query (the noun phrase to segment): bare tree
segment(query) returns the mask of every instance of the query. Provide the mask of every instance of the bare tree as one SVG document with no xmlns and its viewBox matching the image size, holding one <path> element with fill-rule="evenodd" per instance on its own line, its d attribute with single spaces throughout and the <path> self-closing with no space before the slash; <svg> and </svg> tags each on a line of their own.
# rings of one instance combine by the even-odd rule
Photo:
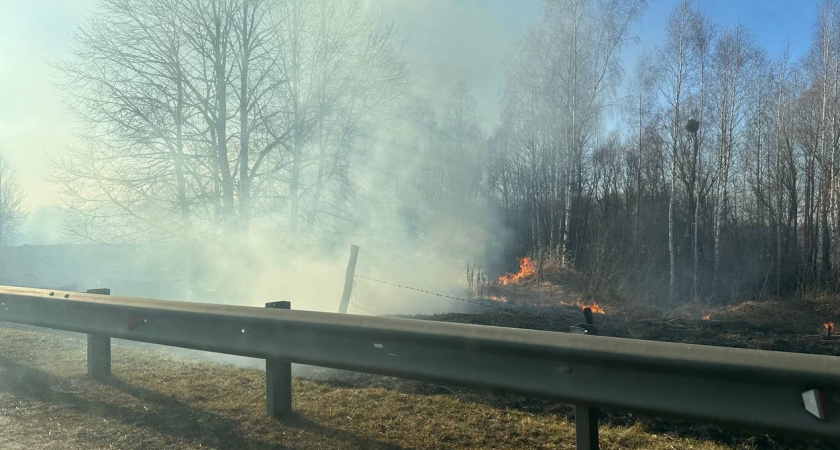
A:
<svg viewBox="0 0 840 450">
<path fill-rule="evenodd" d="M 24 195 L 19 185 L 15 171 L 5 158 L 0 155 L 0 247 L 10 245 L 18 228 L 21 224 L 25 217 L 24 202 Z"/>
<path fill-rule="evenodd" d="M 678 170 L 681 166 L 681 149 L 686 148 L 686 134 L 684 127 L 687 118 L 686 105 L 693 95 L 698 95 L 701 91 L 705 53 L 708 43 L 708 31 L 702 14 L 694 8 L 690 0 L 683 0 L 668 19 L 666 44 L 659 52 L 657 60 L 655 82 L 660 95 L 660 110 L 668 119 L 667 137 L 670 143 L 670 194 L 668 208 L 669 293 L 671 300 L 677 299 L 677 249 L 676 234 L 677 180 L 679 176 Z"/>
<path fill-rule="evenodd" d="M 477 106 L 466 84 L 462 81 L 454 90 L 435 134 L 433 152 L 426 157 L 426 163 L 434 165 L 430 172 L 436 174 L 435 178 L 440 187 L 432 201 L 451 201 L 455 204 L 475 201 L 479 193 L 481 172 L 479 161 L 485 138 L 484 133 L 479 124 Z"/>
<path fill-rule="evenodd" d="M 187 5 L 183 2 L 164 0 L 141 2 L 130 0 L 105 0 L 100 5 L 101 11 L 96 20 L 77 31 L 73 60 L 60 65 L 70 105 L 83 125 L 85 143 L 69 155 L 55 162 L 59 173 L 57 179 L 64 187 L 64 199 L 75 220 L 70 230 L 89 239 L 108 241 L 148 240 L 157 236 L 184 235 L 190 231 L 201 201 L 213 202 L 200 167 L 210 153 L 203 145 L 206 103 L 202 97 L 193 98 L 190 91 L 197 92 L 190 78 L 190 68 L 195 65 L 196 57 L 182 31 Z"/>
<path fill-rule="evenodd" d="M 749 99 L 747 87 L 751 85 L 753 71 L 756 67 L 758 52 L 751 43 L 749 33 L 744 27 L 740 26 L 724 33 L 715 47 L 713 63 L 716 104 L 714 109 L 716 122 L 717 158 L 717 179 L 714 221 L 714 271 L 713 286 L 718 286 L 723 245 L 721 239 L 727 214 L 730 177 L 735 152 L 740 149 L 742 137 L 745 132 L 747 123 L 747 103 Z"/>
<path fill-rule="evenodd" d="M 565 265 L 570 253 L 574 262 L 579 251 L 577 245 L 585 234 L 584 194 L 587 176 L 584 163 L 592 151 L 601 128 L 604 115 L 612 104 L 614 89 L 621 75 L 620 51 L 626 42 L 629 26 L 641 11 L 644 1 L 623 2 L 607 0 L 564 0 L 544 3 L 543 21 L 521 36 L 514 56 L 506 65 L 506 85 L 503 103 L 503 121 L 511 139 L 507 142 L 518 147 L 518 162 L 531 217 L 530 231 L 533 253 L 545 248 Z"/>
<path fill-rule="evenodd" d="M 322 210 L 327 184 L 342 179 L 341 173 L 350 163 L 349 156 L 363 125 L 382 103 L 402 94 L 402 86 L 407 83 L 401 45 L 395 40 L 393 25 L 378 11 L 369 9 L 359 2 L 343 0 L 289 0 L 279 3 L 272 15 L 276 32 L 285 42 L 277 57 L 278 71 L 287 81 L 282 88 L 281 99 L 285 106 L 284 121 L 290 139 L 285 146 L 289 153 L 284 175 L 287 193 L 281 202 L 288 210 L 288 227 L 293 233 L 300 229 L 301 218 L 308 225 L 314 225 Z M 347 189 L 346 184 L 338 183 L 337 189 Z"/>
<path fill-rule="evenodd" d="M 805 242 L 805 254 L 808 280 L 824 287 L 828 286 L 832 272 L 832 240 L 836 238 L 837 169 L 838 161 L 837 155 L 840 145 L 840 103 L 840 33 L 840 3 L 833 0 L 824 0 L 820 8 L 816 22 L 814 41 L 804 63 L 809 81 L 808 91 L 801 97 L 802 107 L 810 109 L 803 112 L 810 122 L 801 131 L 802 147 L 805 152 L 805 215 L 804 226 L 806 235 Z"/>
<path fill-rule="evenodd" d="M 73 231 L 88 238 L 105 241 L 134 241 L 199 235 L 222 236 L 232 242 L 245 240 L 253 218 L 277 221 L 279 207 L 290 208 L 289 221 L 296 230 L 302 201 L 308 200 L 308 223 L 314 224 L 331 190 L 348 192 L 351 149 L 357 148 L 357 137 L 374 124 L 367 120 L 379 104 L 398 96 L 405 79 L 401 47 L 394 39 L 392 26 L 379 12 L 348 0 L 247 0 L 101 0 L 99 13 L 77 33 L 73 58 L 60 65 L 71 106 L 85 128 L 85 145 L 55 163 L 67 206 L 74 214 Z"/>
</svg>

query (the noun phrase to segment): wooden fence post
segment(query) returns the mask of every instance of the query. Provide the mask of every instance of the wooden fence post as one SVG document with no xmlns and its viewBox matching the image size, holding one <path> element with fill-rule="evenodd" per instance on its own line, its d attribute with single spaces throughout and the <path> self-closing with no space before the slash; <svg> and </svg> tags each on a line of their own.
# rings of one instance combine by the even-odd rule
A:
<svg viewBox="0 0 840 450">
<path fill-rule="evenodd" d="M 110 336 L 98 334 L 87 334 L 87 372 L 89 377 L 98 381 L 105 381 L 111 376 L 111 340 Z M 88 289 L 86 293 L 102 295 L 110 295 L 110 288 Z"/>
<path fill-rule="evenodd" d="M 353 286 L 353 282 L 355 275 L 355 268 L 359 250 L 359 246 L 355 245 L 351 245 L 351 250 L 346 272 L 344 288 L 339 308 L 339 313 L 346 315 Z"/>
<path fill-rule="evenodd" d="M 292 411 L 291 363 L 289 361 L 275 357 L 268 357 L 266 360 L 266 368 L 265 372 L 266 382 L 266 401 L 267 415 L 272 418 L 279 418 L 288 417 Z M 278 301 L 265 303 L 266 308 L 291 309 L 291 302 L 287 301 Z"/>
</svg>

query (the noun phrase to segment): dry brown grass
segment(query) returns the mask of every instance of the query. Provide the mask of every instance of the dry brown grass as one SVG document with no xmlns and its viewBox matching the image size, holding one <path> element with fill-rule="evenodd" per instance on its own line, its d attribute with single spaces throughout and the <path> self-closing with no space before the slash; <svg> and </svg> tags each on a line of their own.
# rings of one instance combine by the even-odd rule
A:
<svg viewBox="0 0 840 450">
<path fill-rule="evenodd" d="M 86 379 L 84 341 L 77 335 L 39 331 L 25 327 L 0 327 L 0 424 L 5 432 L 0 444 L 4 448 L 49 448 L 59 449 L 122 448 L 127 449 L 170 448 L 209 448 L 232 449 L 261 448 L 387 448 L 574 448 L 574 426 L 564 415 L 522 410 L 455 394 L 428 394 L 377 387 L 362 388 L 296 378 L 293 384 L 295 417 L 278 422 L 264 417 L 264 373 L 260 370 L 239 368 L 172 356 L 159 348 L 114 345 L 113 382 L 102 384 Z M 669 434 L 647 434 L 639 424 L 601 427 L 603 449 L 711 449 L 733 448 Z M 736 448 L 753 448 L 747 443 Z"/>
</svg>

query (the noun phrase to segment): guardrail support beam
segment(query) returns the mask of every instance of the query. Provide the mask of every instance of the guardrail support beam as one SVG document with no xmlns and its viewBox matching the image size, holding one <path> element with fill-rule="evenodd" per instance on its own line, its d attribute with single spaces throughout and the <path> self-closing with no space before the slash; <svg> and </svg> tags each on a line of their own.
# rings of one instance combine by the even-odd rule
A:
<svg viewBox="0 0 840 450">
<path fill-rule="evenodd" d="M 577 450 L 599 450 L 598 422 L 598 410 L 582 405 L 575 405 L 575 417 Z"/>
<path fill-rule="evenodd" d="M 598 424 L 599 418 L 599 411 L 588 406 L 579 404 L 575 406 L 575 414 L 577 450 L 599 450 Z M 594 318 L 591 308 L 585 307 L 583 311 L 585 323 L 576 325 L 572 327 L 571 332 L 576 333 L 594 335 L 598 336 L 598 331 L 594 324 Z"/>
<path fill-rule="evenodd" d="M 111 348 L 110 346 L 111 340 L 109 336 L 94 334 L 87 334 L 87 368 L 88 376 L 93 379 L 99 381 L 106 380 L 111 374 Z"/>
<path fill-rule="evenodd" d="M 98 381 L 103 381 L 109 378 L 111 374 L 111 340 L 110 336 L 98 334 L 87 334 L 87 372 L 89 377 Z M 110 289 L 106 288 L 92 289 L 85 292 L 87 293 L 106 295 L 110 295 Z"/>
<path fill-rule="evenodd" d="M 266 382 L 266 401 L 267 415 L 272 418 L 283 418 L 291 415 L 292 409 L 291 362 L 278 358 L 266 358 L 266 368 L 265 372 Z M 268 308 L 290 309 L 292 304 L 288 301 L 279 301 L 277 302 L 269 302 L 264 305 Z"/>
</svg>

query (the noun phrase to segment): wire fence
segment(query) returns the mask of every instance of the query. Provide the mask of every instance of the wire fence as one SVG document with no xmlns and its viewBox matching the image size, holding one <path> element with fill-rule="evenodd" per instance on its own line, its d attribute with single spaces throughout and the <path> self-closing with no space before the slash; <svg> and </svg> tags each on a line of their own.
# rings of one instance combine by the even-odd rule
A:
<svg viewBox="0 0 840 450">
<path fill-rule="evenodd" d="M 414 291 L 443 298 L 454 300 L 470 304 L 490 308 L 494 308 L 512 312 L 514 310 L 501 303 L 481 301 L 456 296 L 448 294 L 444 294 L 424 289 L 406 285 L 395 283 L 361 275 L 355 273 L 355 278 L 357 278 L 398 288 Z M 354 305 L 360 309 L 364 309 L 356 305 Z M 355 280 L 354 282 L 354 293 L 355 291 Z"/>
<path fill-rule="evenodd" d="M 366 312 L 375 316 L 380 316 L 380 314 L 378 314 L 375 312 L 369 309 L 362 307 L 357 304 L 353 302 L 351 302 L 350 305 L 364 312 Z"/>
<path fill-rule="evenodd" d="M 353 283 L 353 288 L 352 292 L 353 300 L 349 302 L 352 306 L 360 310 L 371 314 L 375 316 L 379 316 L 381 315 L 369 309 L 365 308 L 361 306 L 356 303 L 357 299 L 357 296 L 356 283 L 354 278 Z"/>
</svg>

